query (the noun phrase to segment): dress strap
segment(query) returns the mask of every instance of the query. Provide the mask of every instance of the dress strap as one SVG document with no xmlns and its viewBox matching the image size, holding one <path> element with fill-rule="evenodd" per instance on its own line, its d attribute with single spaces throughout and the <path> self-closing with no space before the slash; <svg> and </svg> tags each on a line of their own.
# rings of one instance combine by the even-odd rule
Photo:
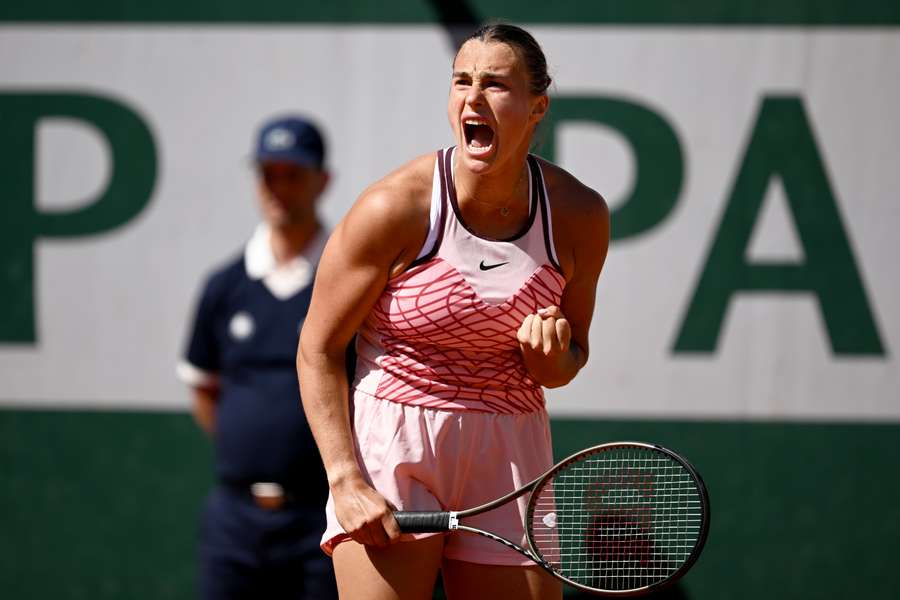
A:
<svg viewBox="0 0 900 600">
<path fill-rule="evenodd" d="M 542 219 L 543 238 L 548 259 L 553 267 L 562 274 L 555 248 L 552 224 L 551 210 L 548 193 L 540 164 L 538 160 L 532 155 L 528 154 L 528 160 L 536 180 L 535 185 L 537 191 Z"/>
<path fill-rule="evenodd" d="M 444 161 L 444 155 L 449 153 L 448 150 L 439 150 L 436 155 L 431 197 L 428 234 L 417 258 L 410 264 L 410 268 L 414 267 L 429 261 L 438 253 L 443 237 L 445 215 L 447 211 L 447 191 Z"/>
</svg>

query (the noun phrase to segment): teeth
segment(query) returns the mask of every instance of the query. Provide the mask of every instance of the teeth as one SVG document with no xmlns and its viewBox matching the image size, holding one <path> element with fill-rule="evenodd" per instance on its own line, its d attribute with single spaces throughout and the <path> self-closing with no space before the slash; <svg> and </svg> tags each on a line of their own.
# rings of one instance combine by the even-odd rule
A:
<svg viewBox="0 0 900 600">
<path fill-rule="evenodd" d="M 471 155 L 478 155 L 485 154 L 491 151 L 493 147 L 493 143 L 486 146 L 473 146 L 474 140 L 467 140 L 466 148 Z M 490 127 L 485 119 L 474 117 L 469 118 L 464 118 L 462 122 L 464 126 L 485 126 Z"/>
<path fill-rule="evenodd" d="M 487 152 L 492 149 L 492 144 L 487 146 L 481 147 L 475 147 L 470 144 L 466 146 L 470 154 L 482 154 Z"/>
</svg>

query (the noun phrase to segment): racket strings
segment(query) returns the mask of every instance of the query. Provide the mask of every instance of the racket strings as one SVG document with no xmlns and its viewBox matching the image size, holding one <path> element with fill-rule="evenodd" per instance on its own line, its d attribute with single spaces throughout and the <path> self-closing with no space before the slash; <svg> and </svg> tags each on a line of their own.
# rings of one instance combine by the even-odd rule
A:
<svg viewBox="0 0 900 600">
<path fill-rule="evenodd" d="M 662 452 L 642 447 L 613 447 L 583 456 L 567 464 L 546 481 L 533 497 L 529 531 L 534 550 L 562 576 L 583 586 L 614 591 L 638 589 L 658 583 L 673 575 L 689 558 L 699 540 L 703 518 L 703 502 L 694 477 L 682 464 Z"/>
</svg>

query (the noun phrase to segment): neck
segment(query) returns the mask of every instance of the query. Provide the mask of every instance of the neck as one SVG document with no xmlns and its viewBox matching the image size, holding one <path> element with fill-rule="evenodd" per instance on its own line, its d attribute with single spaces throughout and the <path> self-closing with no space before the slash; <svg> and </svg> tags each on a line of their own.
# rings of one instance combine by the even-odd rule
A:
<svg viewBox="0 0 900 600">
<path fill-rule="evenodd" d="M 280 265 L 288 262 L 302 253 L 313 239 L 320 229 L 320 222 L 314 219 L 300 223 L 280 224 L 270 224 L 271 233 L 270 244 L 276 264 Z"/>
<path fill-rule="evenodd" d="M 528 201 L 528 192 L 526 158 L 526 152 L 499 166 L 488 173 L 474 173 L 464 168 L 457 168 L 454 164 L 454 180 L 457 193 L 457 199 L 460 205 L 471 204 L 481 205 L 483 209 L 511 209 L 522 205 L 527 207 Z"/>
</svg>

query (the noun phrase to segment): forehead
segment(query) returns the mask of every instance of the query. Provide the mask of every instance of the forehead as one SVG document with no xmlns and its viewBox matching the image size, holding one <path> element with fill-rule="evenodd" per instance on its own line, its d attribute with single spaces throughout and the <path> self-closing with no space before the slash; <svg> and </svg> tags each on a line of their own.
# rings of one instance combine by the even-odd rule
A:
<svg viewBox="0 0 900 600">
<path fill-rule="evenodd" d="M 453 66 L 454 70 L 467 72 L 482 71 L 489 71 L 499 73 L 515 71 L 520 68 L 520 60 L 519 53 L 506 43 L 490 41 L 485 42 L 477 39 L 469 39 L 460 49 L 455 58 Z"/>
</svg>

